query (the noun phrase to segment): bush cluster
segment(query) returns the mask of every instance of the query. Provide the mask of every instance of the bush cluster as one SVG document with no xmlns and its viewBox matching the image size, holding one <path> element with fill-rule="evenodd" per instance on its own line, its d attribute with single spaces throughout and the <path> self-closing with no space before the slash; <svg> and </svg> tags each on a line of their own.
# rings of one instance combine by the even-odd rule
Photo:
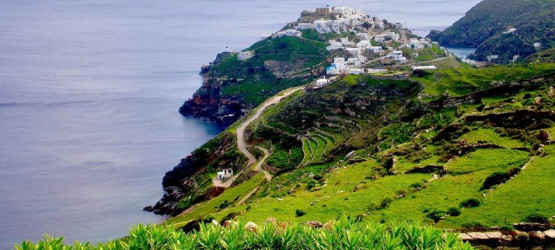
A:
<svg viewBox="0 0 555 250">
<path fill-rule="evenodd" d="M 280 226 L 270 223 L 248 230 L 245 223 L 240 222 L 227 227 L 223 227 L 210 224 L 201 224 L 199 230 L 188 233 L 177 231 L 172 228 L 158 225 L 140 225 L 131 229 L 128 237 L 97 245 L 77 242 L 71 245 L 64 244 L 63 238 L 46 236 L 37 243 L 26 241 L 16 246 L 16 249 L 34 250 L 39 249 L 64 249 L 73 250 L 104 249 L 108 250 L 117 249 L 464 249 L 473 249 L 471 245 L 463 242 L 454 234 L 445 232 L 435 228 L 414 223 L 399 223 L 379 224 L 359 222 L 354 218 L 335 220 L 332 227 L 317 229 L 302 225 Z"/>
</svg>

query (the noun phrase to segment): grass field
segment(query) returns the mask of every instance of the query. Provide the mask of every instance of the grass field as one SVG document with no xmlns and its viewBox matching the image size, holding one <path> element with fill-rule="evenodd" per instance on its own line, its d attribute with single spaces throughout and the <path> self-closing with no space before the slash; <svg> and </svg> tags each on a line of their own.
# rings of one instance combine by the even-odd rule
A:
<svg viewBox="0 0 555 250">
<path fill-rule="evenodd" d="M 185 214 L 166 220 L 164 224 L 169 225 L 182 226 L 195 219 L 204 217 L 209 216 L 226 207 L 236 203 L 243 197 L 255 188 L 265 181 L 265 177 L 263 173 L 259 173 L 249 180 L 237 186 L 230 188 L 226 190 L 219 196 L 206 202 L 200 203 L 194 206 L 194 210 L 192 212 Z"/>
</svg>

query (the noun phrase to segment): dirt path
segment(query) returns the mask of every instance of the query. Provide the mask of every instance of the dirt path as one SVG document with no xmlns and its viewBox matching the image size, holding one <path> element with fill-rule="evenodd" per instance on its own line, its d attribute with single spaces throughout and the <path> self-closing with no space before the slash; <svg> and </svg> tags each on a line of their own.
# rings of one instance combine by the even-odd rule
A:
<svg viewBox="0 0 555 250">
<path fill-rule="evenodd" d="M 237 205 L 241 205 L 247 200 L 257 191 L 258 191 L 259 187 L 254 188 L 252 191 L 251 191 L 243 198 L 237 203 Z"/>
<path fill-rule="evenodd" d="M 303 88 L 304 87 L 299 87 L 292 89 L 288 90 L 281 95 L 275 96 L 263 103 L 261 107 L 257 110 L 255 114 L 236 129 L 237 141 L 237 145 L 239 149 L 248 159 L 247 168 L 251 166 L 257 162 L 256 157 L 252 153 L 247 150 L 245 140 L 245 131 L 248 126 L 254 121 L 259 118 L 265 109 L 270 106 L 277 103 L 282 99 Z M 264 171 L 261 167 L 264 162 L 269 156 L 269 151 L 261 147 L 256 147 L 264 152 L 263 158 L 259 161 L 254 170 L 258 172 L 264 172 L 266 180 L 270 181 L 272 177 L 268 171 Z M 212 181 L 214 186 L 217 187 L 229 188 L 235 180 L 242 172 L 241 171 L 229 179 L 224 182 L 217 178 L 213 178 Z"/>
<path fill-rule="evenodd" d="M 237 145 L 239 149 L 248 159 L 247 167 L 248 167 L 256 163 L 257 160 L 253 154 L 247 150 L 246 146 L 245 137 L 245 131 L 248 126 L 254 121 L 259 118 L 265 109 L 270 106 L 277 103 L 282 99 L 303 88 L 299 87 L 297 88 L 291 89 L 287 91 L 282 95 L 278 96 L 275 96 L 263 103 L 263 105 L 258 109 L 254 115 L 242 124 L 236 129 L 237 141 Z"/>
<path fill-rule="evenodd" d="M 255 148 L 257 148 L 262 151 L 263 151 L 264 155 L 261 160 L 257 163 L 254 170 L 258 172 L 263 172 L 265 175 L 266 180 L 269 181 L 273 178 L 272 177 L 270 173 L 268 171 L 262 170 L 262 166 L 265 161 L 269 156 L 269 151 L 266 149 L 258 146 Z"/>
</svg>

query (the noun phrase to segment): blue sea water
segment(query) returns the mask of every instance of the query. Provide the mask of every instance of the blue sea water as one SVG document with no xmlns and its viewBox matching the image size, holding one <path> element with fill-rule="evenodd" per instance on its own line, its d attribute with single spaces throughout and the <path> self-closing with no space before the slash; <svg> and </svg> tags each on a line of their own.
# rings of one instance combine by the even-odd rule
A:
<svg viewBox="0 0 555 250">
<path fill-rule="evenodd" d="M 153 204 L 162 195 L 161 179 L 180 159 L 221 131 L 218 126 L 197 120 L 181 117 L 177 111 L 182 102 L 191 96 L 201 82 L 198 72 L 201 65 L 210 61 L 227 46 L 234 50 L 245 48 L 261 36 L 272 32 L 298 17 L 300 11 L 330 4 L 338 6 L 345 5 L 364 9 L 369 13 L 392 21 L 405 23 L 418 34 L 425 35 L 432 29 L 442 29 L 458 19 L 480 0 L 367 0 L 339 1 L 205 0 L 201 1 L 97 0 L 6 0 L 0 2 L 0 212 L 0 249 L 8 249 L 24 239 L 37 240 L 46 232 L 64 236 L 69 243 L 75 239 L 97 242 L 124 236 L 132 223 L 158 223 L 164 218 L 141 211 L 142 207 Z"/>
</svg>

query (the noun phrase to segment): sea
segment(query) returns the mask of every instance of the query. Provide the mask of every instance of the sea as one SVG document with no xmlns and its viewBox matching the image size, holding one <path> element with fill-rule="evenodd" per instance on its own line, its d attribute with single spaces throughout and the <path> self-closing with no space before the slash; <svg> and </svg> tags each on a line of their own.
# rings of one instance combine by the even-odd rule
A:
<svg viewBox="0 0 555 250">
<path fill-rule="evenodd" d="M 66 242 L 81 241 L 99 242 L 124 236 L 132 225 L 140 223 L 161 223 L 165 218 L 141 211 L 144 206 L 154 204 L 162 195 L 161 182 L 163 175 L 194 149 L 222 131 L 222 127 L 195 119 L 182 117 L 178 112 L 179 107 L 201 84 L 200 67 L 214 59 L 226 47 L 238 51 L 298 18 L 301 11 L 327 5 L 361 8 L 369 14 L 405 24 L 417 34 L 424 36 L 432 29 L 444 29 L 463 15 L 480 0 L 356 0 L 349 1 L 283 0 L 161 0 L 2 0 L 0 7 L 0 249 L 13 249 L 13 244 L 25 240 L 39 240 L 44 233 L 65 237 Z"/>
</svg>

